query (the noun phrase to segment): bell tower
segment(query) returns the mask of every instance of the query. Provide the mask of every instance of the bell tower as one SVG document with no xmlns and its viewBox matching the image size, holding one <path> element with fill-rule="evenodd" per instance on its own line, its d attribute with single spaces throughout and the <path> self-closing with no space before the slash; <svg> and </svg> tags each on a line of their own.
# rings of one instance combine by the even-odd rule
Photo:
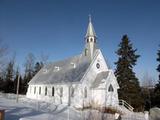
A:
<svg viewBox="0 0 160 120">
<path fill-rule="evenodd" d="M 89 22 L 87 32 L 85 36 L 85 44 L 86 42 L 85 49 L 85 55 L 87 56 L 92 60 L 94 56 L 94 53 L 96 49 L 96 41 L 97 43 L 96 38 L 97 38 L 94 28 L 92 24 L 91 17 L 91 15 L 89 15 Z"/>
</svg>

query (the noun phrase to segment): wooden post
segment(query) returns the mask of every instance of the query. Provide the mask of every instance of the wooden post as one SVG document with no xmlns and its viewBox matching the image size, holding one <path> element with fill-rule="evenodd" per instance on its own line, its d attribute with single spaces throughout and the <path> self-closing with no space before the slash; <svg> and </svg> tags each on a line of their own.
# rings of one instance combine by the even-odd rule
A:
<svg viewBox="0 0 160 120">
<path fill-rule="evenodd" d="M 5 114 L 5 110 L 0 110 L 0 120 L 4 120 L 5 118 L 4 119 Z"/>
<path fill-rule="evenodd" d="M 18 103 L 18 99 L 19 91 L 19 86 L 20 74 L 18 77 L 17 85 L 17 89 L 16 94 L 17 94 L 16 99 L 17 104 Z"/>
</svg>

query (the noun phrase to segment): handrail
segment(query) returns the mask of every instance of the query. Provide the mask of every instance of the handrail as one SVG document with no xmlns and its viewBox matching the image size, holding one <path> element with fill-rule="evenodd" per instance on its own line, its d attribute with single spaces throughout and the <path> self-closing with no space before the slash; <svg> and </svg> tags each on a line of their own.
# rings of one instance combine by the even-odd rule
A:
<svg viewBox="0 0 160 120">
<path fill-rule="evenodd" d="M 119 101 L 119 105 L 122 105 L 126 108 L 132 112 L 133 112 L 133 110 L 134 108 L 129 104 L 125 101 L 121 99 Z"/>
</svg>

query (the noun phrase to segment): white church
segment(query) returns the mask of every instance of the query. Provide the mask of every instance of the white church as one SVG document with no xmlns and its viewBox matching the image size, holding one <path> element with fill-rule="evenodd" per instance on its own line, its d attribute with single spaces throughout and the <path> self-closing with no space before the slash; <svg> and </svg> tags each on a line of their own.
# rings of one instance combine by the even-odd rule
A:
<svg viewBox="0 0 160 120">
<path fill-rule="evenodd" d="M 29 85 L 26 96 L 29 98 L 34 99 L 51 102 L 55 104 L 67 104 L 77 108 L 92 107 L 97 107 L 118 106 L 118 94 L 117 90 L 120 89 L 115 76 L 113 70 L 108 67 L 101 51 L 97 46 L 97 37 L 90 18 L 89 19 L 89 23 L 86 35 L 85 36 L 85 45 L 84 49 L 81 54 L 59 61 L 51 63 L 43 67 L 32 79 L 29 83 Z"/>
</svg>

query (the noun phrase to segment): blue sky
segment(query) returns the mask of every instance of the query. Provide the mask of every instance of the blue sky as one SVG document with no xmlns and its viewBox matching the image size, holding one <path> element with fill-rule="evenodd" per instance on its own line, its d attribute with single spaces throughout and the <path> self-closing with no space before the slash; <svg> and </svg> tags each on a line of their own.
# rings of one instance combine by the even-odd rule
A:
<svg viewBox="0 0 160 120">
<path fill-rule="evenodd" d="M 84 37 L 87 29 L 88 23 L 88 15 L 91 14 L 94 27 L 98 37 L 98 43 L 106 59 L 113 69 L 115 68 L 114 62 L 118 61 L 115 52 L 120 41 L 122 37 L 122 35 L 127 34 L 134 46 L 134 48 L 138 49 L 137 53 L 141 55 L 139 59 L 135 68 L 136 74 L 139 78 L 142 78 L 144 73 L 148 72 L 151 77 L 158 78 L 156 70 L 157 64 L 156 59 L 156 55 L 158 48 L 158 44 L 160 44 L 160 1 L 158 0 L 0 0 L 0 38 L 9 46 L 11 53 L 16 52 L 16 56 L 17 64 L 23 66 L 24 61 L 27 54 L 31 52 L 38 57 L 41 53 L 49 55 L 49 61 L 54 61 L 62 59 L 78 54 L 83 50 L 85 42 Z"/>
</svg>

